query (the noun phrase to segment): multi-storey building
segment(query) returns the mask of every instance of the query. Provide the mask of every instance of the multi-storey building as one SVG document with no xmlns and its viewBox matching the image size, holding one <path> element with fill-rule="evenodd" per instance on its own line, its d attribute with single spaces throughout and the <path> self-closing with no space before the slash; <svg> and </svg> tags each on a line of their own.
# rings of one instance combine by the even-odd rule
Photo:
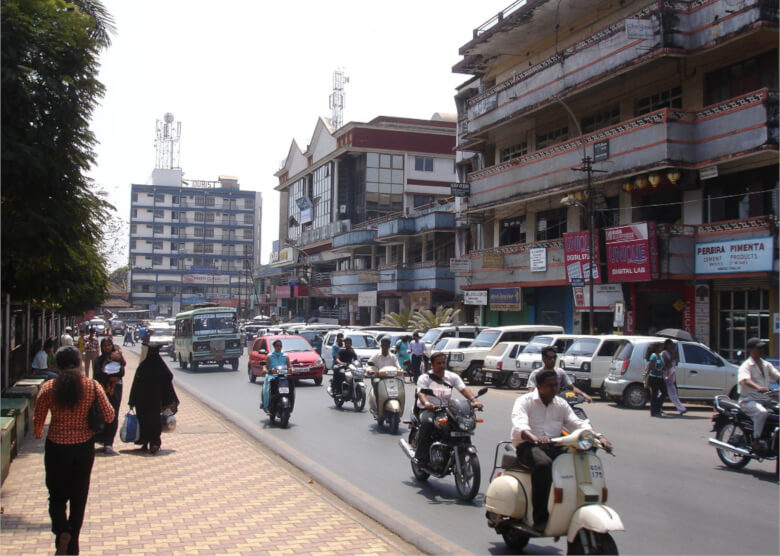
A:
<svg viewBox="0 0 780 556">
<path fill-rule="evenodd" d="M 455 217 L 448 199 L 455 176 L 455 123 L 439 116 L 426 120 L 380 116 L 367 123 L 350 122 L 334 132 L 323 119 L 318 120 L 311 142 L 303 152 L 294 140 L 282 168 L 278 172 L 281 212 L 278 247 L 272 254 L 271 271 L 263 270 L 268 283 L 265 302 L 276 306 L 276 311 L 283 316 L 331 318 L 346 323 L 376 322 L 383 313 L 406 307 L 424 307 L 453 302 L 455 291 L 449 260 L 454 254 Z"/>
<path fill-rule="evenodd" d="M 130 284 L 132 305 L 160 315 L 174 315 L 184 306 L 203 301 L 213 301 L 225 305 L 249 309 L 253 301 L 252 271 L 259 263 L 262 200 L 259 192 L 240 190 L 238 178 L 222 176 L 216 181 L 183 180 L 181 169 L 158 169 L 153 171 L 152 184 L 133 184 L 131 191 L 130 240 Z"/>
<path fill-rule="evenodd" d="M 583 2 L 538 0 L 515 3 L 474 31 L 472 39 L 460 48 L 461 59 L 453 71 L 474 76 L 457 89 L 459 180 L 471 183 L 465 219 L 471 271 L 459 278 L 464 289 L 486 292 L 487 305 L 477 308 L 475 317 L 492 324 L 532 322 L 557 323 L 575 331 L 588 330 L 589 287 L 579 287 L 589 278 L 589 220 L 593 214 L 595 243 L 594 327 L 601 332 L 613 328 L 613 308 L 621 301 L 626 309 L 625 331 L 646 333 L 668 327 L 685 329 L 729 358 L 753 335 L 772 341 L 772 353 L 778 354 L 773 323 L 777 317 L 778 101 L 778 2 L 774 0 L 620 1 Z M 592 182 L 582 170 L 591 164 Z"/>
</svg>

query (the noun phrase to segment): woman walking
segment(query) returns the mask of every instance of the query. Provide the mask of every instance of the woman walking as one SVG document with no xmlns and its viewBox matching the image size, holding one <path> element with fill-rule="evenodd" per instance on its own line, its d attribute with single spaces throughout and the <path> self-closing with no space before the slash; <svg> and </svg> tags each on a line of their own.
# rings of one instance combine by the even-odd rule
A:
<svg viewBox="0 0 780 556">
<path fill-rule="evenodd" d="M 666 389 L 664 360 L 662 356 L 663 345 L 658 343 L 653 346 L 653 352 L 649 357 L 646 372 L 648 375 L 648 386 L 650 389 L 650 415 L 659 418 L 662 414 L 663 401 L 667 394 Z"/>
<path fill-rule="evenodd" d="M 400 368 L 411 377 L 411 356 L 409 349 L 410 336 L 404 335 L 396 341 L 396 355 Z"/>
<path fill-rule="evenodd" d="M 92 326 L 89 330 L 89 335 L 85 341 L 84 362 L 85 374 L 88 378 L 90 375 L 90 369 L 99 355 L 99 344 L 98 339 L 95 334 L 95 330 Z"/>
<path fill-rule="evenodd" d="M 130 391 L 129 404 L 131 408 L 135 408 L 140 428 L 140 438 L 135 443 L 142 445 L 142 451 L 148 449 L 153 454 L 159 451 L 161 444 L 161 412 L 166 409 L 170 409 L 172 413 L 176 413 L 179 402 L 173 387 L 173 375 L 159 354 L 159 347 L 148 347 L 148 352 L 146 356 L 137 368 Z"/>
<path fill-rule="evenodd" d="M 102 432 L 96 435 L 95 442 L 103 444 L 105 455 L 118 455 L 113 449 L 113 442 L 117 432 L 119 409 L 122 398 L 123 384 L 122 379 L 125 373 L 125 361 L 119 347 L 115 345 L 110 337 L 105 337 L 100 343 L 101 354 L 96 360 L 94 366 L 94 379 L 101 384 L 116 414 L 114 420 L 106 426 Z"/>
<path fill-rule="evenodd" d="M 93 401 L 97 399 L 105 421 L 110 422 L 115 418 L 114 411 L 103 390 L 98 384 L 81 374 L 81 357 L 77 347 L 67 346 L 57 350 L 56 362 L 60 372 L 56 378 L 43 384 L 36 400 L 34 419 L 34 437 L 40 440 L 48 412 L 52 414 L 45 444 L 44 462 L 46 475 L 46 483 L 49 493 L 49 512 L 55 537 L 56 554 L 79 554 L 79 534 L 83 523 L 90 482 L 91 471 L 94 460 L 94 434 L 88 425 L 87 416 Z M 65 509 L 69 503 L 69 515 Z"/>
<path fill-rule="evenodd" d="M 680 401 L 676 385 L 676 365 L 678 361 L 675 348 L 674 343 L 670 338 L 664 341 L 662 354 L 666 371 L 665 383 L 668 396 L 675 406 L 680 415 L 684 415 L 687 411 Z"/>
</svg>

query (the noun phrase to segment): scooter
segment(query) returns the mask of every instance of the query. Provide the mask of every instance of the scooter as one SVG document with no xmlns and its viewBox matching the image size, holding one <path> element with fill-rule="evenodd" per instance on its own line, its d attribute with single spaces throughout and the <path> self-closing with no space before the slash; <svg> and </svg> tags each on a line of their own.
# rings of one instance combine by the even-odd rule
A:
<svg viewBox="0 0 780 556">
<path fill-rule="evenodd" d="M 369 395 L 369 410 L 381 429 L 386 421 L 391 434 L 397 434 L 404 409 L 405 401 L 405 391 L 402 371 L 390 365 L 377 370 L 369 369 L 368 375 L 371 379 L 371 389 Z"/>
<path fill-rule="evenodd" d="M 580 429 L 568 435 L 551 439 L 551 445 L 565 447 L 569 450 L 554 459 L 552 469 L 553 480 L 548 501 L 549 519 L 543 532 L 533 528 L 532 484 L 530 470 L 518 462 L 512 442 L 500 442 L 496 448 L 493 470 L 485 498 L 487 524 L 502 536 L 508 547 L 514 550 L 522 550 L 533 537 L 567 537 L 569 554 L 617 554 L 617 546 L 610 532 L 625 530 L 617 511 L 606 505 L 608 494 L 602 462 L 594 452 L 603 446 L 590 429 Z"/>
<path fill-rule="evenodd" d="M 333 378 L 329 381 L 328 394 L 332 397 L 337 408 L 341 408 L 346 401 L 353 401 L 355 412 L 359 412 L 364 409 L 366 401 L 366 386 L 364 382 L 365 373 L 365 369 L 360 361 L 356 360 L 351 363 L 347 366 L 339 366 L 340 372 L 344 372 L 344 376 L 341 386 L 341 392 L 333 392 Z M 334 374 L 338 370 L 334 368 Z"/>
<path fill-rule="evenodd" d="M 274 424 L 276 416 L 279 416 L 279 423 L 282 428 L 288 427 L 290 417 L 294 407 L 295 397 L 295 387 L 294 380 L 288 379 L 288 371 L 286 367 L 282 366 L 278 366 L 270 369 L 266 375 L 265 380 L 271 380 L 270 386 L 268 407 L 263 407 L 265 412 L 269 417 L 270 423 Z"/>
</svg>

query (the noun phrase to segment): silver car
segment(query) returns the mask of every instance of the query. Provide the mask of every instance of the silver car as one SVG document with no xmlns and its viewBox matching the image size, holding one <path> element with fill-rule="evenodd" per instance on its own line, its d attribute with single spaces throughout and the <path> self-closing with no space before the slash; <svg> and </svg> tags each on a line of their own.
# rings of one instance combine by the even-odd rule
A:
<svg viewBox="0 0 780 556">
<path fill-rule="evenodd" d="M 728 395 L 736 400 L 737 394 L 737 373 L 738 367 L 730 363 L 699 342 L 674 340 L 678 361 L 676 376 L 678 393 L 681 400 L 711 403 L 716 395 Z M 604 380 L 604 391 L 607 397 L 630 408 L 638 409 L 644 407 L 649 399 L 649 393 L 643 386 L 643 376 L 648 358 L 655 344 L 664 342 L 667 338 L 656 337 L 626 336 L 624 344 L 610 364 L 608 377 Z"/>
</svg>

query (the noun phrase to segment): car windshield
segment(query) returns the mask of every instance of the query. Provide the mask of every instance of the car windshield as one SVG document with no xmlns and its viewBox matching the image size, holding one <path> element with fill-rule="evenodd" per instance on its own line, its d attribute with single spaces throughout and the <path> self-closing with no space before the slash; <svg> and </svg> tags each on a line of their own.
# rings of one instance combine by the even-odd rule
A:
<svg viewBox="0 0 780 556">
<path fill-rule="evenodd" d="M 441 330 L 437 328 L 432 328 L 425 333 L 421 338 L 421 342 L 428 344 L 432 343 L 440 336 Z"/>
<path fill-rule="evenodd" d="M 542 348 L 553 344 L 553 338 L 545 336 L 538 336 L 533 338 L 529 344 L 522 350 L 522 353 L 536 354 L 541 352 Z"/>
<path fill-rule="evenodd" d="M 292 337 L 290 338 L 281 338 L 282 344 L 282 351 L 286 353 L 291 352 L 305 352 L 312 351 L 311 347 L 305 339 L 301 337 Z"/>
<path fill-rule="evenodd" d="M 219 333 L 224 334 L 237 333 L 237 325 L 234 313 L 211 313 L 209 314 L 201 314 L 193 316 L 193 329 L 196 334 L 214 334 Z"/>
<path fill-rule="evenodd" d="M 564 355 L 585 356 L 592 356 L 601 341 L 596 338 L 581 338 L 574 341 L 566 351 Z"/>
<path fill-rule="evenodd" d="M 378 346 L 374 337 L 369 335 L 347 335 L 346 337 L 352 339 L 352 345 L 353 349 L 374 349 Z"/>
<path fill-rule="evenodd" d="M 479 334 L 475 340 L 471 343 L 470 347 L 492 347 L 499 337 L 502 331 L 496 330 L 485 330 Z"/>
<path fill-rule="evenodd" d="M 508 344 L 501 342 L 493 347 L 488 353 L 487 355 L 490 356 L 502 357 L 506 349 Z"/>
</svg>

